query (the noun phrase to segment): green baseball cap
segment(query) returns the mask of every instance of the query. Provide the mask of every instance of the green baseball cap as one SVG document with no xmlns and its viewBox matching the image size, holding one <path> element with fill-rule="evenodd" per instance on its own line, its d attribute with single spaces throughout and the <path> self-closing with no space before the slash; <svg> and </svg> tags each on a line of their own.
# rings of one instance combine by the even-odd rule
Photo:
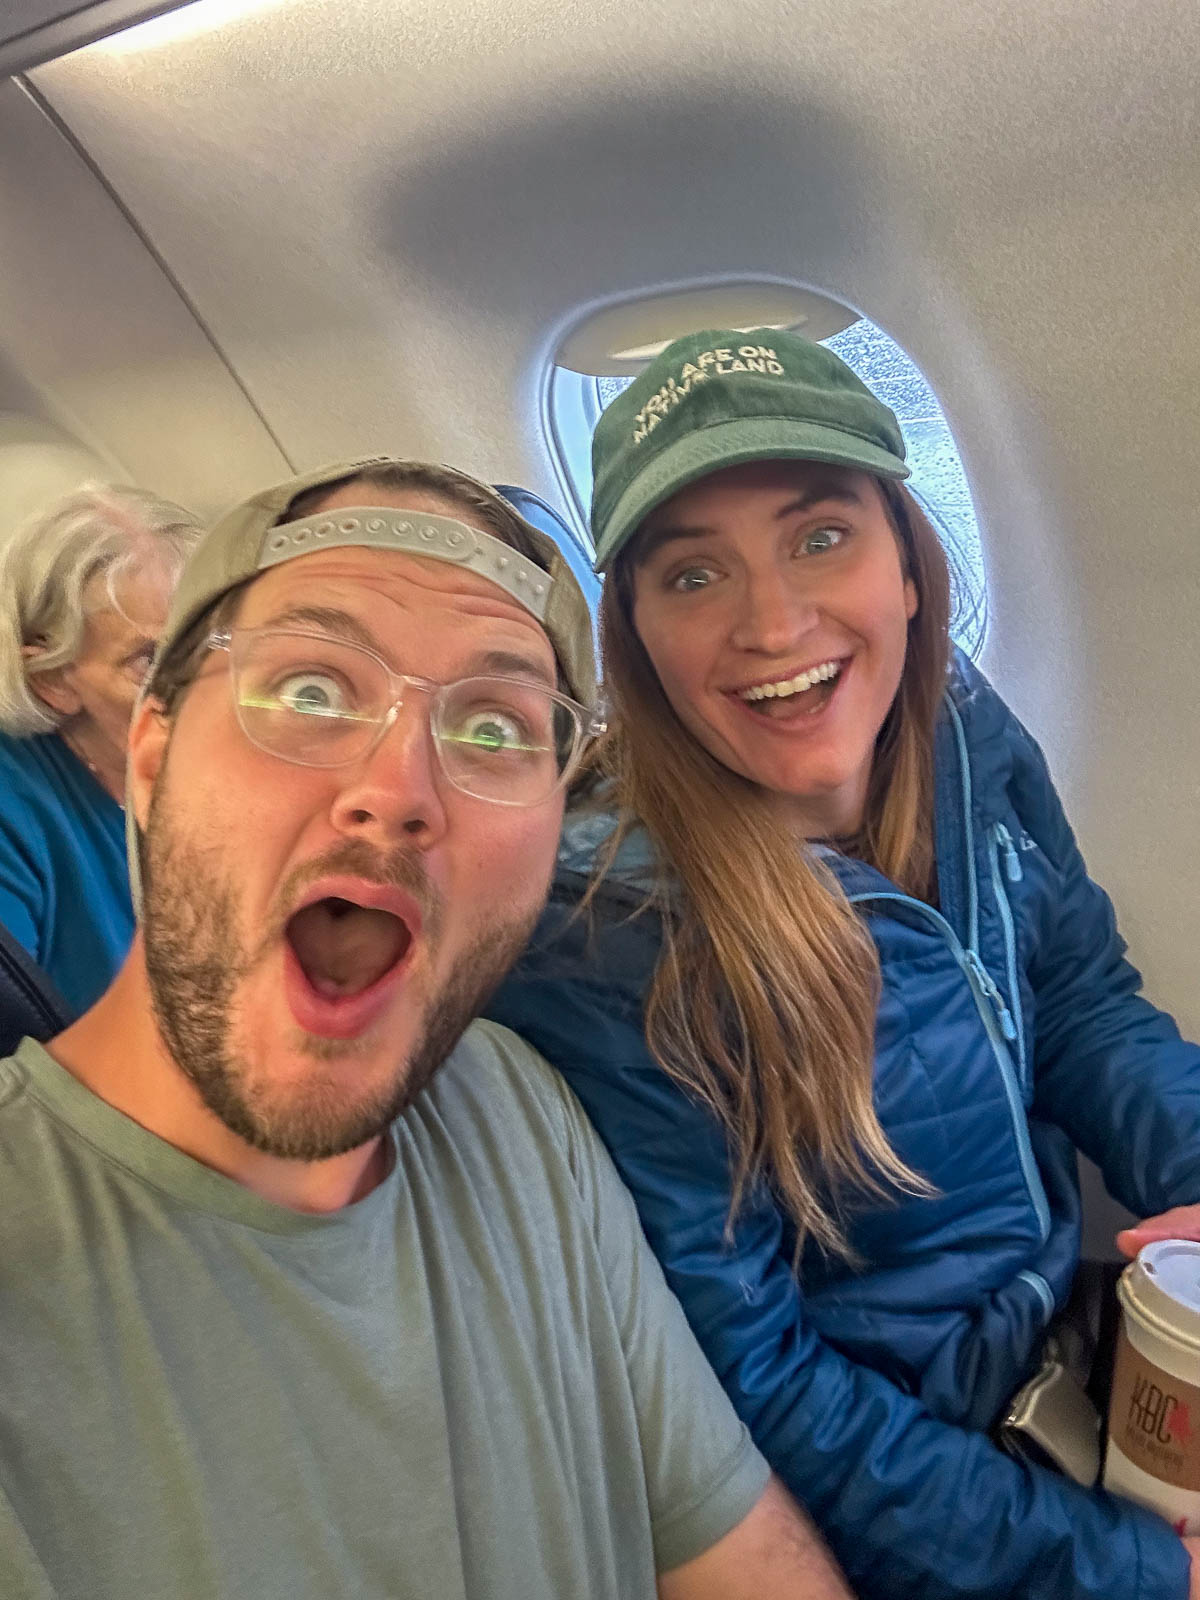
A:
<svg viewBox="0 0 1200 1600">
<path fill-rule="evenodd" d="M 605 409 L 595 430 L 592 453 L 594 485 L 592 516 L 596 571 L 604 570 L 656 506 L 690 483 L 725 467 L 757 460 L 789 459 L 825 462 L 900 480 L 908 476 L 903 438 L 895 416 L 833 351 L 794 333 L 762 328 L 746 331 L 724 329 L 700 331 L 675 340 Z"/>
<path fill-rule="evenodd" d="M 364 483 L 362 504 L 280 522 L 299 494 L 387 467 L 426 469 L 434 465 L 381 456 L 330 465 L 266 489 L 229 511 L 204 535 L 187 562 L 176 589 L 144 693 L 153 694 L 156 676 L 198 624 L 227 593 L 282 562 L 331 547 L 354 546 L 399 551 L 464 567 L 489 579 L 530 611 L 546 630 L 571 695 L 590 708 L 597 698 L 591 615 L 581 587 L 552 538 L 522 518 L 491 486 L 445 466 L 432 468 L 448 482 L 444 492 L 453 504 L 455 485 L 489 503 L 499 527 L 516 524 L 538 557 L 537 564 L 520 556 L 464 504 L 459 518 L 373 505 L 371 486 Z M 442 492 L 414 486 L 414 495 Z"/>
</svg>

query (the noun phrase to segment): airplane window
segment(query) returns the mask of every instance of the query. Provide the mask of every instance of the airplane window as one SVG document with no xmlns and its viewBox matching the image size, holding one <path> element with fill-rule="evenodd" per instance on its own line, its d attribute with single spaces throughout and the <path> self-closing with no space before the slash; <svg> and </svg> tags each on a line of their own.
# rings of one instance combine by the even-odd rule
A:
<svg viewBox="0 0 1200 1600">
<path fill-rule="evenodd" d="M 943 540 L 955 578 L 953 638 L 970 656 L 977 657 L 983 646 L 987 621 L 987 586 L 980 535 L 963 466 L 942 409 L 920 370 L 894 340 L 867 319 L 861 319 L 825 341 L 897 415 L 906 443 L 913 475 L 907 483 Z M 561 366 L 552 368 L 547 392 L 548 430 L 554 448 L 562 484 L 577 522 L 586 537 L 591 489 L 590 446 L 592 433 L 602 409 L 632 381 L 632 377 L 584 376 Z"/>
</svg>

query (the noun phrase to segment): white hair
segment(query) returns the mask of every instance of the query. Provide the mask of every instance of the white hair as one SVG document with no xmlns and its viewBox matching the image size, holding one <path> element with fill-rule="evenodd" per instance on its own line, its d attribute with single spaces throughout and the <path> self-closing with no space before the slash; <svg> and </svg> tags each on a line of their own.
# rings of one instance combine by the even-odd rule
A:
<svg viewBox="0 0 1200 1600">
<path fill-rule="evenodd" d="M 17 737 L 52 731 L 61 719 L 30 690 L 29 677 L 69 665 L 80 652 L 86 621 L 85 590 L 92 579 L 127 559 L 180 567 L 202 530 L 201 522 L 180 506 L 141 489 L 88 482 L 44 513 L 0 538 L 0 730 Z M 33 646 L 38 653 L 26 656 L 25 648 Z"/>
</svg>

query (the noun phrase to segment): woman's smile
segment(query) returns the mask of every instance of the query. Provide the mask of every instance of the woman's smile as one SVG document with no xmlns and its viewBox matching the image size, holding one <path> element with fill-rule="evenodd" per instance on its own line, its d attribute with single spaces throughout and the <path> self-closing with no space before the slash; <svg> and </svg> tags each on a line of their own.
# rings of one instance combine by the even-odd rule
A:
<svg viewBox="0 0 1200 1600">
<path fill-rule="evenodd" d="M 739 690 L 731 691 L 732 697 L 754 715 L 765 718 L 773 724 L 791 724 L 799 719 L 810 720 L 821 714 L 830 704 L 838 690 L 849 667 L 851 658 L 845 657 L 822 662 L 793 674 L 779 677 Z"/>
</svg>

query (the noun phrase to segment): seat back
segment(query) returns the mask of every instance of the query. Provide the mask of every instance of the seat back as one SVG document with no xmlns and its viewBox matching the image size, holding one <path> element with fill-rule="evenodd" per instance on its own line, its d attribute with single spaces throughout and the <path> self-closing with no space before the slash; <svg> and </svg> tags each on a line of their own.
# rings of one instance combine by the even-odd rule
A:
<svg viewBox="0 0 1200 1600">
<path fill-rule="evenodd" d="M 493 487 L 523 518 L 555 541 L 583 590 L 594 619 L 602 584 L 592 569 L 590 552 L 561 516 L 539 496 L 527 489 L 518 486 L 500 483 Z"/>
<path fill-rule="evenodd" d="M 67 1005 L 48 977 L 6 928 L 0 925 L 0 1059 L 12 1054 L 22 1037 L 27 1035 L 44 1042 L 68 1026 L 73 1019 Z"/>
</svg>

